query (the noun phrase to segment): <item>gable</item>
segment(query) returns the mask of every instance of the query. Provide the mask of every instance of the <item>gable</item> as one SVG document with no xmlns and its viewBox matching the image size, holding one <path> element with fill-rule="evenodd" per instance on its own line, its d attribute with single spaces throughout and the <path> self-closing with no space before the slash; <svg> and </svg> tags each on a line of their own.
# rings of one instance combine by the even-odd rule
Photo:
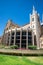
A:
<svg viewBox="0 0 43 65">
<path fill-rule="evenodd" d="M 5 30 L 12 29 L 16 28 L 14 27 L 18 28 L 19 26 L 16 24 L 12 23 L 11 19 L 10 21 L 9 19 L 8 22 L 6 25 Z"/>
</svg>

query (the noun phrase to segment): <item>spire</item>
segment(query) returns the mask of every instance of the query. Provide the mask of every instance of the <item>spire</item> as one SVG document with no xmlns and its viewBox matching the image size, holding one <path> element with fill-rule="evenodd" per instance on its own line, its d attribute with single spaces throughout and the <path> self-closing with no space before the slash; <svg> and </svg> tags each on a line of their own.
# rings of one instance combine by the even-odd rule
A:
<svg viewBox="0 0 43 65">
<path fill-rule="evenodd" d="M 41 25 L 43 25 L 43 15 L 42 13 L 42 18 Z"/>
<path fill-rule="evenodd" d="M 9 18 L 8 22 L 12 22 L 11 18 L 10 20 Z"/>
<path fill-rule="evenodd" d="M 42 24 L 43 22 L 43 13 L 42 15 Z"/>
<path fill-rule="evenodd" d="M 33 15 L 35 12 L 35 7 L 33 5 Z"/>
</svg>

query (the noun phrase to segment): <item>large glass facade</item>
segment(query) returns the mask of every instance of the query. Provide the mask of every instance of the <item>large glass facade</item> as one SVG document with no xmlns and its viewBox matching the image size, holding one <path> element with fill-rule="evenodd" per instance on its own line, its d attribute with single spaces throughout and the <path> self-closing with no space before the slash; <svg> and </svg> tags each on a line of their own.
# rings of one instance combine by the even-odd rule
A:
<svg viewBox="0 0 43 65">
<path fill-rule="evenodd" d="M 28 31 L 28 46 L 31 45 L 32 45 L 32 33 Z"/>
<path fill-rule="evenodd" d="M 10 45 L 14 45 L 14 36 L 15 32 L 13 32 L 15 31 L 11 32 L 11 40 Z"/>
<path fill-rule="evenodd" d="M 16 31 L 16 38 L 15 42 L 16 40 L 15 45 L 17 45 L 20 49 L 20 31 Z"/>
<path fill-rule="evenodd" d="M 23 30 L 23 29 L 22 32 L 18 31 L 15 32 L 13 31 L 11 32 L 11 34 L 10 33 L 8 33 L 8 44 L 10 40 L 10 45 L 14 45 L 14 41 L 15 41 L 15 45 L 17 45 L 20 48 L 20 42 L 21 42 L 21 48 L 26 48 L 27 42 L 28 41 L 28 47 L 29 45 L 32 45 L 32 34 L 31 31 L 28 31 L 28 32 Z M 28 37 L 28 40 L 27 40 L 27 37 Z M 27 33 L 29 34 L 27 35 Z M 15 33 L 17 33 L 15 34 Z M 21 38 L 20 37 L 21 37 Z M 14 40 L 15 39 L 15 40 Z"/>
<path fill-rule="evenodd" d="M 21 42 L 21 48 L 26 48 L 26 31 L 22 31 L 22 35 Z"/>
</svg>

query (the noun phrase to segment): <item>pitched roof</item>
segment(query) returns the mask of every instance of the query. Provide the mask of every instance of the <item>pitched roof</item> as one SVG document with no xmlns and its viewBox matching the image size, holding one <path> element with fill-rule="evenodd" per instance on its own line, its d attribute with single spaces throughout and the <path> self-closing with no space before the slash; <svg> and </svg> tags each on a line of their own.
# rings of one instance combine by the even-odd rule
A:
<svg viewBox="0 0 43 65">
<path fill-rule="evenodd" d="M 19 28 L 19 26 L 18 25 L 13 23 L 12 20 L 8 20 L 8 24 L 7 22 L 5 29 L 10 29 L 8 28 L 12 29 L 10 28 L 16 28 L 14 27 Z"/>
</svg>

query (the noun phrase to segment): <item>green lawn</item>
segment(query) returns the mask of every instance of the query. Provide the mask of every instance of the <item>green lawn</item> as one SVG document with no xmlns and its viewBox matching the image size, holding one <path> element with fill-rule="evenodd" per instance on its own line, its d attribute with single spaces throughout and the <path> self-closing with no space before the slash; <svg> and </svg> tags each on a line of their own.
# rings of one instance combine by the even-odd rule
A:
<svg viewBox="0 0 43 65">
<path fill-rule="evenodd" d="M 20 56 L 16 56 L 4 55 L 0 55 L 0 65 L 43 65 L 43 57 L 28 57 Z"/>
</svg>

